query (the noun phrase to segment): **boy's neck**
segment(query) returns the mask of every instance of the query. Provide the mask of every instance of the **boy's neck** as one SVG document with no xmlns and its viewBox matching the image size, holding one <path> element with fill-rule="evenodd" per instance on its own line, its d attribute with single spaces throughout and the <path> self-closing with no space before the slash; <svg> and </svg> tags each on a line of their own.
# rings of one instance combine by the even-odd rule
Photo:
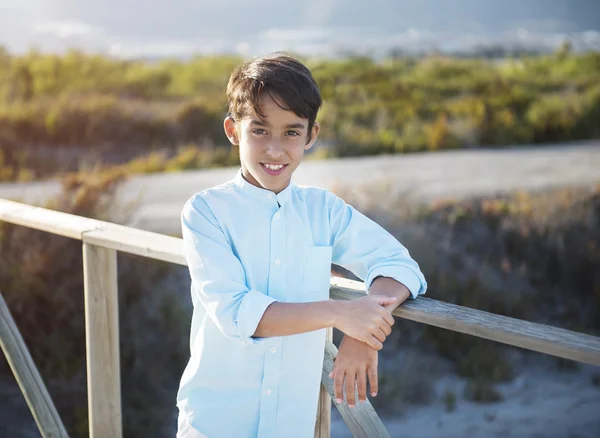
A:
<svg viewBox="0 0 600 438">
<path fill-rule="evenodd" d="M 279 189 L 270 189 L 262 186 L 246 169 L 242 167 L 241 174 L 242 177 L 247 183 L 264 190 L 270 191 L 276 195 L 280 193 L 286 189 L 291 183 L 291 179 L 288 180 L 285 186 Z"/>
</svg>

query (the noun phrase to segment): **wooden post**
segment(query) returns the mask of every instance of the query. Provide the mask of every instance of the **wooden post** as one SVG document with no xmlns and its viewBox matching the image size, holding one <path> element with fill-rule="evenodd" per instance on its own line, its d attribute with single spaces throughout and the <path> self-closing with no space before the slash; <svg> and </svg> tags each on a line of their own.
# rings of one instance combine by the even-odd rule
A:
<svg viewBox="0 0 600 438">
<path fill-rule="evenodd" d="M 67 433 L 37 369 L 3 298 L 0 292 L 0 345 L 30 409 L 43 438 L 68 438 Z"/>
<path fill-rule="evenodd" d="M 83 243 L 83 259 L 85 299 L 86 346 L 89 424 L 89 438 L 122 438 L 122 426 L 120 378 L 118 307 L 117 274 L 117 255 L 116 250 Z"/>
<path fill-rule="evenodd" d="M 315 429 L 315 438 L 330 438 L 331 422 L 331 396 L 322 382 L 320 391 L 317 418 Z M 326 345 L 333 342 L 333 329 L 328 327 L 326 337 Z"/>
</svg>

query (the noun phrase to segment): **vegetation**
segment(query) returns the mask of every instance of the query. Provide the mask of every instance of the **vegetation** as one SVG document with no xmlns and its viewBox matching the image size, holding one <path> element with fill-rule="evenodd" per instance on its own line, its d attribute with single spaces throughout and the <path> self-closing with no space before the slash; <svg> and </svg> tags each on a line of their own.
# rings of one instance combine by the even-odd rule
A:
<svg viewBox="0 0 600 438">
<path fill-rule="evenodd" d="M 364 193 L 338 193 L 348 201 L 358 206 L 408 246 L 427 277 L 431 297 L 440 300 L 490 312 L 556 326 L 593 335 L 600 336 L 600 185 L 594 188 L 560 189 L 537 193 L 516 192 L 511 195 L 461 201 L 440 202 L 411 208 L 402 199 L 380 202 L 390 191 L 384 186 L 364 189 Z M 396 344 L 399 351 L 412 344 L 426 351 L 433 351 L 449 361 L 456 373 L 471 382 L 465 390 L 465 397 L 477 401 L 491 401 L 497 398 L 494 384 L 511 380 L 514 376 L 514 359 L 521 354 L 536 354 L 472 336 L 404 320 L 397 320 L 395 328 L 385 345 Z M 571 371 L 575 365 L 572 361 L 556 360 L 556 368 Z M 386 351 L 393 357 L 397 352 L 392 348 Z M 372 204 L 363 205 L 359 200 L 368 200 Z"/>
<path fill-rule="evenodd" d="M 85 437 L 88 433 L 88 422 L 85 359 L 85 330 L 81 242 L 26 228 L 0 222 L 0 281 L 2 292 L 19 329 L 44 380 L 70 436 Z M 172 435 L 175 427 L 174 407 L 176 390 L 189 353 L 189 304 L 185 287 L 181 288 L 178 279 L 185 278 L 187 272 L 185 267 L 120 253 L 118 262 L 119 316 L 123 421 L 124 437 Z M 126 219 L 114 217 L 109 211 L 114 211 L 114 193 L 123 177 L 118 174 L 87 175 L 84 179 L 73 176 L 63 181 L 64 193 L 46 206 L 77 215 L 113 221 Z M 0 375 L 11 375 L 3 355 L 0 359 Z"/>
<path fill-rule="evenodd" d="M 454 412 L 456 409 L 456 396 L 455 394 L 452 390 L 448 389 L 444 392 L 443 399 L 444 403 L 446 407 L 446 411 L 449 412 Z"/>
<path fill-rule="evenodd" d="M 475 380 L 467 383 L 464 390 L 464 396 L 466 400 L 482 403 L 488 403 L 497 402 L 502 400 L 502 396 L 488 381 L 484 380 Z"/>
<path fill-rule="evenodd" d="M 600 138 L 600 52 L 572 53 L 567 48 L 554 54 L 496 60 L 437 56 L 414 58 L 389 58 L 379 61 L 365 58 L 305 59 L 321 88 L 325 103 L 320 116 L 323 144 L 328 145 L 320 156 L 341 156 L 407 152 L 496 145 L 511 145 Z M 60 172 L 77 170 L 83 162 L 119 164 L 158 151 L 172 157 L 178 149 L 192 144 L 206 155 L 230 156 L 231 152 L 222 130 L 222 120 L 226 112 L 224 92 L 229 73 L 242 59 L 226 56 L 200 57 L 185 61 L 169 59 L 154 63 L 115 59 L 73 51 L 63 55 L 46 55 L 33 51 L 21 56 L 14 56 L 0 49 L 0 181 L 46 178 Z M 202 168 L 206 161 L 221 165 L 228 160 L 206 158 L 193 164 Z"/>
</svg>

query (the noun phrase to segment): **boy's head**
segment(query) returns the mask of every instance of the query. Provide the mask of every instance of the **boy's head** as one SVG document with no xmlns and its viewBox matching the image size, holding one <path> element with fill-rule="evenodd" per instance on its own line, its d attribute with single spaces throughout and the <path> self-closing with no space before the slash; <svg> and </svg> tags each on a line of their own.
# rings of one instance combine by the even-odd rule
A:
<svg viewBox="0 0 600 438">
<path fill-rule="evenodd" d="M 243 176 L 252 184 L 278 193 L 289 184 L 292 174 L 301 162 L 304 152 L 312 147 L 318 135 L 319 127 L 315 120 L 322 101 L 318 87 L 309 70 L 299 61 L 287 55 L 274 54 L 247 62 L 237 68 L 231 75 L 227 89 L 229 113 L 224 122 L 225 131 L 232 144 L 239 145 Z"/>
</svg>

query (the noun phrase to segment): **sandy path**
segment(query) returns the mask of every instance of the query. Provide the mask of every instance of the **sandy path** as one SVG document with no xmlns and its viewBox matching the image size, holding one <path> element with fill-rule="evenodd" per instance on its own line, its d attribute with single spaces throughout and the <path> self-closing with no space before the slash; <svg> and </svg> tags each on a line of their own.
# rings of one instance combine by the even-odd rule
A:
<svg viewBox="0 0 600 438">
<path fill-rule="evenodd" d="M 312 185 L 331 189 L 338 185 L 350 187 L 371 183 L 391 183 L 396 192 L 415 200 L 430 200 L 440 198 L 457 198 L 523 189 L 531 190 L 568 185 L 586 185 L 600 181 L 600 141 L 545 147 L 493 150 L 463 150 L 421 154 L 353 158 L 318 161 L 305 161 L 298 169 L 294 176 L 294 183 Z M 179 228 L 179 214 L 185 201 L 196 192 L 228 180 L 235 175 L 236 168 L 225 168 L 167 174 L 142 175 L 132 178 L 123 188 L 122 195 L 125 200 L 139 199 L 140 205 L 130 225 L 162 232 L 177 232 Z M 55 182 L 20 184 L 0 184 L 0 198 L 21 198 L 28 202 L 37 202 L 58 192 L 59 186 Z"/>
</svg>

